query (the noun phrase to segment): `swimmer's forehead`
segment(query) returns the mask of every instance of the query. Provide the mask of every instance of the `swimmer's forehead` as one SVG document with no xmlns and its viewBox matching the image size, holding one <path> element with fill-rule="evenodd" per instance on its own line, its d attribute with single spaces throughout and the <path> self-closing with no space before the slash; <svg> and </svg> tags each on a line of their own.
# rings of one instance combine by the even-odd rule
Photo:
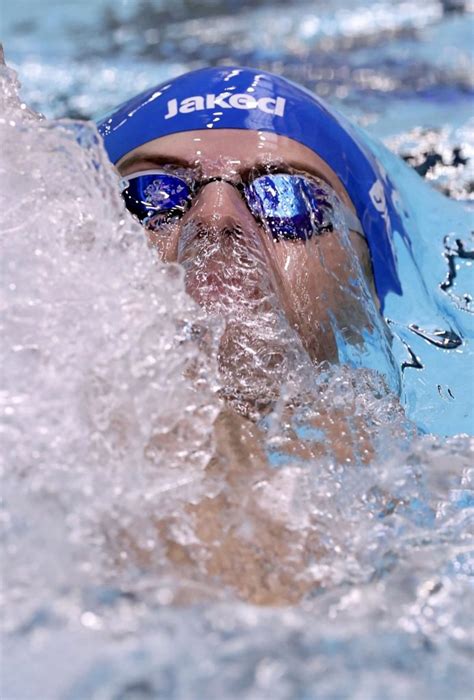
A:
<svg viewBox="0 0 474 700">
<path fill-rule="evenodd" d="M 168 164 L 191 169 L 199 167 L 202 177 L 231 176 L 244 177 L 255 168 L 264 165 L 293 168 L 319 177 L 327 182 L 336 192 L 347 206 L 353 209 L 352 203 L 343 185 L 331 167 L 320 157 L 310 149 L 290 138 L 263 131 L 248 131 L 237 129 L 220 129 L 213 132 L 201 130 L 177 133 L 155 139 L 132 150 L 118 161 L 117 167 L 123 176 L 141 169 Z"/>
</svg>

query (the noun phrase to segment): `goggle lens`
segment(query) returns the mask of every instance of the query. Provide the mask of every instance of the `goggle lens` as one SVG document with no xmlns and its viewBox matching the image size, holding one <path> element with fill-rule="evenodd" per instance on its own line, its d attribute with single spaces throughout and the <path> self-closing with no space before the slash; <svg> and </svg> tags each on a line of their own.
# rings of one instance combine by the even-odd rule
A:
<svg viewBox="0 0 474 700">
<path fill-rule="evenodd" d="M 304 176 L 286 174 L 262 175 L 245 188 L 247 201 L 252 214 L 266 225 L 275 240 L 286 239 L 293 240 L 297 239 L 306 240 L 320 233 L 322 229 L 328 226 L 327 217 L 332 208 L 327 198 L 327 194 L 313 182 Z"/>
<path fill-rule="evenodd" d="M 128 210 L 137 217 L 141 223 L 146 224 L 150 219 L 158 214 L 167 214 L 174 212 L 184 211 L 191 197 L 191 187 L 181 178 L 171 174 L 148 171 L 134 174 L 130 178 L 124 177 L 121 182 L 121 192 Z"/>
<path fill-rule="evenodd" d="M 306 240 L 332 227 L 328 218 L 332 211 L 327 192 L 310 178 L 302 175 L 278 173 L 261 176 L 242 188 L 248 206 L 253 216 L 268 229 L 274 240 Z M 142 224 L 147 225 L 155 218 L 158 222 L 173 215 L 180 215 L 189 205 L 194 194 L 192 187 L 182 178 L 172 174 L 149 171 L 143 171 L 122 179 L 121 184 L 122 195 L 129 211 L 137 217 Z"/>
</svg>

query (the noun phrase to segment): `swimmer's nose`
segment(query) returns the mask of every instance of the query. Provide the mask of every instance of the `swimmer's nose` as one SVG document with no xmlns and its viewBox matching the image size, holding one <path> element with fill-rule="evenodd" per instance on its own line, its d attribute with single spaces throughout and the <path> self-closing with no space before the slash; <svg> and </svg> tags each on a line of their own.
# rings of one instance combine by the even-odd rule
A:
<svg viewBox="0 0 474 700">
<path fill-rule="evenodd" d="M 238 189 L 232 183 L 220 180 L 211 182 L 204 186 L 190 209 L 183 220 L 183 225 L 191 221 L 200 228 L 208 227 L 214 231 L 225 230 L 231 230 L 236 227 L 245 230 L 256 228 L 256 223 Z"/>
</svg>

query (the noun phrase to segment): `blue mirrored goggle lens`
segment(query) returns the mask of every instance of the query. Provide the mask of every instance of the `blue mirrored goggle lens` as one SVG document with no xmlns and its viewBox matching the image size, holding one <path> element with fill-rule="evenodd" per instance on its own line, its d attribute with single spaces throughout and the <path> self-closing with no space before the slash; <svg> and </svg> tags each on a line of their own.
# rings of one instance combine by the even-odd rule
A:
<svg viewBox="0 0 474 700">
<path fill-rule="evenodd" d="M 184 209 L 191 196 L 191 189 L 185 181 L 178 177 L 170 174 L 149 172 L 137 174 L 122 179 L 121 184 L 122 195 L 129 210 L 142 222 L 157 214 L 164 214 L 176 209 Z"/>
<path fill-rule="evenodd" d="M 275 240 L 286 239 L 294 240 L 298 239 L 306 240 L 319 233 L 326 224 L 327 214 L 332 210 L 325 191 L 314 182 L 303 176 L 288 174 L 269 174 L 259 177 L 243 188 L 244 194 L 250 209 L 255 218 L 265 225 Z M 158 214 L 164 214 L 178 210 L 184 211 L 192 196 L 192 189 L 182 178 L 166 173 L 146 172 L 123 178 L 121 184 L 122 192 L 127 208 L 143 223 Z"/>
<path fill-rule="evenodd" d="M 297 239 L 306 240 L 319 233 L 326 224 L 327 216 L 332 209 L 325 192 L 318 185 L 307 178 L 302 176 L 287 174 L 269 174 L 258 178 L 246 187 L 246 196 L 251 212 L 267 226 L 275 240 L 284 239 Z"/>
</svg>

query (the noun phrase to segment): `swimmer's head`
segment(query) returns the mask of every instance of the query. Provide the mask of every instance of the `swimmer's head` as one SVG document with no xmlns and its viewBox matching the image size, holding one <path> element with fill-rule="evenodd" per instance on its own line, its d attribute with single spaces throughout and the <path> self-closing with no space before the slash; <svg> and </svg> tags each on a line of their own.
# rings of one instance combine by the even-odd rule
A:
<svg viewBox="0 0 474 700">
<path fill-rule="evenodd" d="M 263 71 L 246 68 L 220 67 L 194 71 L 152 88 L 129 100 L 99 123 L 99 129 L 112 162 L 117 163 L 127 154 L 158 138 L 179 133 L 201 130 L 206 132 L 227 129 L 273 133 L 293 140 L 307 147 L 322 160 L 340 181 L 354 206 L 369 245 L 378 295 L 382 302 L 387 292 L 401 293 L 395 265 L 391 237 L 394 227 L 401 229 L 401 223 L 392 201 L 392 187 L 350 124 L 311 93 L 285 79 Z"/>
<path fill-rule="evenodd" d="M 303 316 L 308 320 L 308 327 L 324 326 L 345 303 L 341 289 L 351 285 L 354 275 L 351 254 L 336 235 L 327 235 L 333 224 L 326 220 L 332 195 L 338 199 L 340 213 L 350 233 L 354 250 L 368 276 L 372 267 L 378 298 L 382 303 L 387 292 L 401 293 L 391 244 L 392 228 L 401 224 L 391 201 L 391 188 L 371 155 L 359 141 L 353 127 L 307 91 L 278 76 L 246 68 L 209 68 L 187 74 L 138 95 L 98 123 L 109 157 L 124 178 L 123 187 L 128 207 L 141 219 L 151 221 L 156 230 L 152 235 L 166 260 L 181 262 L 183 233 L 192 224 L 203 230 L 212 225 L 213 229 L 253 231 L 261 243 L 284 292 L 288 315 L 302 332 Z M 167 219 L 164 233 L 158 225 Z M 316 301 L 319 311 L 310 308 Z"/>
</svg>

